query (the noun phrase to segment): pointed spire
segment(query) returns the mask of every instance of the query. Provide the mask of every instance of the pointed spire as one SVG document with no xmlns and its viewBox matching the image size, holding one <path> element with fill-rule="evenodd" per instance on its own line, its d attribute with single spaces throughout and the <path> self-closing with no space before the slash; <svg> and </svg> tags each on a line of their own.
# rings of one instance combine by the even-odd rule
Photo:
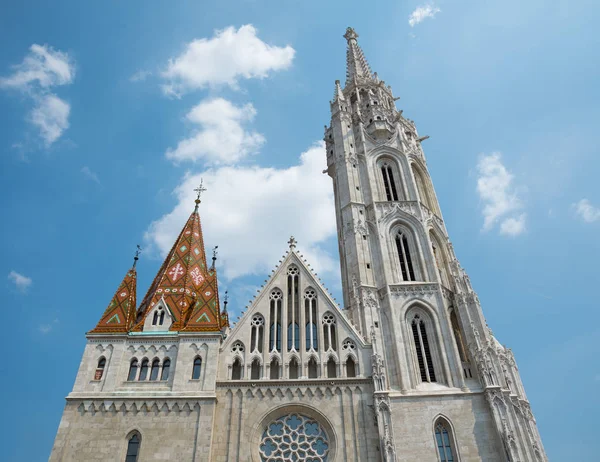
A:
<svg viewBox="0 0 600 462">
<path fill-rule="evenodd" d="M 341 88 L 340 81 L 341 80 L 336 80 L 335 83 L 335 88 L 333 102 L 338 101 L 345 101 L 345 98 Z"/>
<path fill-rule="evenodd" d="M 217 276 L 214 268 L 208 268 L 199 213 L 200 195 L 206 190 L 201 182 L 200 186 L 194 190 L 197 194 L 194 210 L 187 221 L 165 260 L 140 306 L 140 312 L 144 313 L 133 330 L 141 331 L 146 317 L 154 305 L 163 297 L 175 319 L 170 330 L 209 331 L 220 331 L 221 325 L 218 297 Z"/>
<path fill-rule="evenodd" d="M 138 244 L 138 249 L 135 254 L 133 266 L 126 274 L 97 325 L 90 333 L 123 333 L 128 332 L 135 322 L 136 316 L 136 307 L 137 275 L 135 266 L 141 250 Z"/>
<path fill-rule="evenodd" d="M 354 29 L 350 27 L 348 27 L 344 36 L 348 42 L 347 55 L 346 86 L 355 79 L 359 80 L 364 79 L 372 79 L 372 73 L 364 54 L 357 41 L 358 35 Z"/>
</svg>

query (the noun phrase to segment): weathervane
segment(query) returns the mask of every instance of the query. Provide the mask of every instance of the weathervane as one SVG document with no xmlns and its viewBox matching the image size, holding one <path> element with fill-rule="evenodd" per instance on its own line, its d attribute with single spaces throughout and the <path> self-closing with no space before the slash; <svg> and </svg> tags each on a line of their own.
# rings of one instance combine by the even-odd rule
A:
<svg viewBox="0 0 600 462">
<path fill-rule="evenodd" d="M 139 244 L 135 247 L 137 247 L 134 258 L 134 262 L 133 266 L 135 269 L 136 264 L 139 259 L 139 256 L 142 250 L 142 249 Z"/>
</svg>

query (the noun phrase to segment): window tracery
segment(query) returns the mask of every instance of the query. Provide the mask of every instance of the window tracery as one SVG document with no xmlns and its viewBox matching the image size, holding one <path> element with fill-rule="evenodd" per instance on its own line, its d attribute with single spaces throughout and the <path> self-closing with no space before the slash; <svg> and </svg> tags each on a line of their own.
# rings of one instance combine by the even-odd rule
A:
<svg viewBox="0 0 600 462">
<path fill-rule="evenodd" d="M 413 261 L 411 256 L 408 238 L 406 233 L 400 230 L 396 235 L 395 239 L 402 279 L 404 281 L 415 281 L 416 279 L 413 265 Z"/>
<path fill-rule="evenodd" d="M 434 368 L 426 327 L 424 322 L 421 318 L 419 314 L 415 314 L 411 324 L 415 349 L 420 375 L 422 382 L 436 382 L 436 378 Z"/>
<path fill-rule="evenodd" d="M 435 438 L 439 456 L 441 462 L 456 462 L 455 454 L 455 450 L 453 447 L 452 435 L 448 423 L 440 417 L 435 424 Z"/>
<path fill-rule="evenodd" d="M 336 320 L 332 313 L 324 313 L 322 322 L 323 324 L 324 348 L 326 351 L 330 349 L 337 351 L 336 330 Z"/>
<path fill-rule="evenodd" d="M 288 277 L 287 282 L 288 293 L 287 304 L 287 350 L 289 351 L 293 350 L 300 351 L 300 315 L 299 292 L 299 269 L 294 264 L 288 268 L 287 273 Z"/>
<path fill-rule="evenodd" d="M 281 461 L 285 460 L 296 461 L 327 462 L 330 451 L 330 443 L 326 432 L 317 421 L 300 414 L 291 414 L 279 418 L 270 423 L 264 431 L 259 446 L 259 451 L 262 462 Z"/>
<path fill-rule="evenodd" d="M 274 351 L 281 352 L 281 337 L 282 305 L 283 293 L 278 289 L 271 291 L 270 298 L 270 314 L 269 323 L 270 327 L 269 340 L 269 351 Z"/>
<path fill-rule="evenodd" d="M 304 295 L 305 301 L 305 318 L 306 324 L 305 328 L 306 352 L 311 350 L 318 351 L 317 313 L 317 295 L 315 290 L 311 288 L 307 288 Z"/>
<path fill-rule="evenodd" d="M 400 200 L 400 195 L 399 197 L 396 181 L 394 177 L 394 170 L 389 162 L 385 161 L 380 164 L 380 168 L 384 189 L 387 202 L 388 201 L 396 201 Z"/>
<path fill-rule="evenodd" d="M 252 353 L 257 351 L 261 354 L 263 350 L 264 336 L 264 326 L 265 322 L 263 317 L 259 314 L 255 314 L 252 318 L 251 323 L 251 341 L 250 345 L 251 347 L 250 352 Z"/>
</svg>

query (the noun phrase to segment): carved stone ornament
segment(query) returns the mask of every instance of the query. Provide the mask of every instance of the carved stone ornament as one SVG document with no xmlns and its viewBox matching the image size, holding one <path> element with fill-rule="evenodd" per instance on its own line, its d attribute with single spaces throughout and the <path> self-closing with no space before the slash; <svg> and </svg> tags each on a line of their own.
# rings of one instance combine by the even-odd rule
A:
<svg viewBox="0 0 600 462">
<path fill-rule="evenodd" d="M 438 284 L 419 284 L 417 285 L 400 285 L 390 286 L 390 291 L 392 295 L 396 297 L 405 296 L 430 297 L 438 293 L 439 289 Z"/>
</svg>

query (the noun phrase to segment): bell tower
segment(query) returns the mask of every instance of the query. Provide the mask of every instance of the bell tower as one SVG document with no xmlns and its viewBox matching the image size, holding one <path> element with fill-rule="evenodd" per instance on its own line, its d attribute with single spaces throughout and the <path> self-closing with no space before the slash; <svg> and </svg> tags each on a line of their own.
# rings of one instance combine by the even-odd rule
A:
<svg viewBox="0 0 600 462">
<path fill-rule="evenodd" d="M 463 407 L 467 395 L 478 406 L 477 417 L 490 424 L 481 426 L 481 441 L 489 437 L 498 442 L 497 458 L 484 460 L 538 461 L 546 458 L 512 353 L 495 339 L 485 320 L 476 294 L 454 254 L 428 170 L 421 143 L 429 137 L 419 135 L 414 122 L 397 109 L 392 89 L 372 71 L 357 41 L 358 34 L 349 27 L 344 36 L 347 42 L 345 85 L 336 80 L 331 109 L 331 123 L 325 130 L 328 173 L 333 180 L 345 311 L 363 336 L 372 338 L 375 352 L 373 362 L 386 373 L 374 372 L 379 378 L 375 402 L 385 402 L 380 433 L 385 460 L 412 459 L 410 453 L 403 454 L 412 437 L 417 445 L 418 435 L 402 434 L 396 421 L 415 411 L 415 403 L 428 404 L 434 394 L 456 401 L 453 406 Z M 442 406 L 438 414 L 446 415 Z"/>
</svg>

